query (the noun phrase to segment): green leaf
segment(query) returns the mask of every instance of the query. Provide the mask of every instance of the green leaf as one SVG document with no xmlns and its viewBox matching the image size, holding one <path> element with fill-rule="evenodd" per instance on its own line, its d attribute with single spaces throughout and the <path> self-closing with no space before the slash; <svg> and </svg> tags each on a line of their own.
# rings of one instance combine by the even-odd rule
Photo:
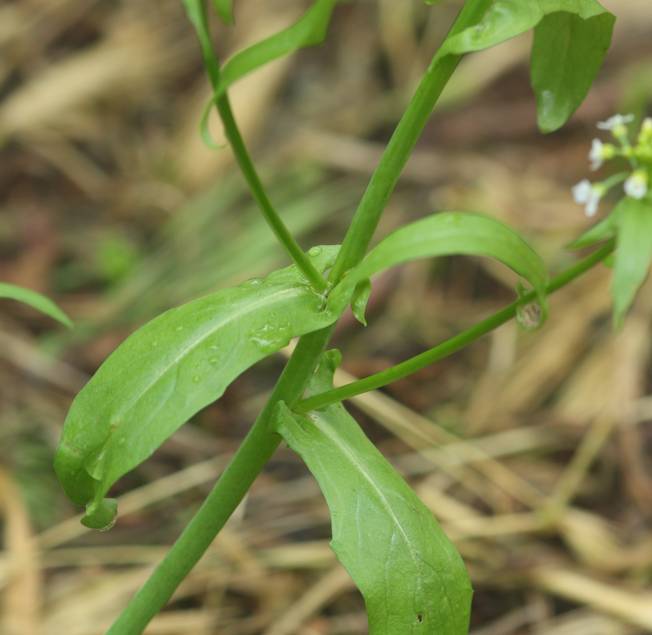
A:
<svg viewBox="0 0 652 635">
<path fill-rule="evenodd" d="M 219 64 L 214 53 L 206 14 L 204 10 L 203 0 L 182 0 L 188 17 L 196 31 L 206 69 L 213 83 L 219 82 L 220 71 Z M 199 129 L 201 138 L 208 148 L 215 150 L 221 150 L 224 146 L 215 142 L 211 134 L 209 126 L 209 118 L 217 98 L 212 96 L 204 106 L 200 119 Z"/>
<path fill-rule="evenodd" d="M 212 53 L 212 44 L 210 36 L 207 18 L 204 8 L 203 0 L 182 0 L 188 18 L 194 27 L 196 31 L 201 47 L 205 59 L 208 53 Z"/>
<path fill-rule="evenodd" d="M 570 117 L 584 99 L 603 61 L 611 40 L 615 17 L 604 9 L 597 0 L 498 0 L 489 7 L 480 23 L 466 29 L 448 40 L 445 46 L 445 53 L 459 54 L 486 49 L 533 29 L 535 34 L 532 52 L 531 69 L 532 84 L 536 94 L 539 126 L 546 133 L 558 128 Z"/>
<path fill-rule="evenodd" d="M 214 100 L 224 93 L 232 84 L 251 72 L 274 60 L 292 53 L 301 48 L 319 44 L 323 41 L 326 35 L 332 12 L 338 0 L 317 0 L 312 6 L 299 20 L 289 27 L 257 43 L 234 55 L 222 68 L 220 80 L 215 89 Z"/>
<path fill-rule="evenodd" d="M 519 35 L 533 28 L 543 16 L 537 0 L 533 2 L 520 0 L 496 0 L 489 8 L 480 22 L 449 38 L 444 45 L 444 51 L 449 54 L 462 54 L 479 51 L 492 47 Z"/>
<path fill-rule="evenodd" d="M 614 16 L 606 12 L 584 20 L 575 13 L 559 12 L 544 16 L 535 29 L 531 60 L 531 82 L 536 96 L 539 128 L 544 132 L 551 132 L 560 128 L 583 102 L 601 67 L 610 45 L 615 20 Z"/>
<path fill-rule="evenodd" d="M 638 200 L 626 197 L 619 204 L 619 212 L 617 217 L 618 229 L 612 286 L 612 294 L 614 305 L 614 322 L 616 326 L 621 326 L 625 315 L 630 307 L 640 286 L 647 277 L 652 257 L 652 203 L 648 200 Z"/>
<path fill-rule="evenodd" d="M 0 282 L 0 298 L 16 300 L 30 306 L 40 312 L 56 320 L 71 329 L 72 323 L 69 317 L 53 302 L 48 298 L 37 292 L 16 285 Z"/>
<path fill-rule="evenodd" d="M 225 24 L 231 25 L 234 24 L 233 5 L 233 0 L 213 0 L 213 4 L 216 12 Z"/>
<path fill-rule="evenodd" d="M 113 527 L 117 514 L 117 501 L 114 499 L 104 499 L 88 506 L 85 514 L 81 521 L 82 524 L 92 529 L 97 529 L 103 531 L 107 531 Z"/>
<path fill-rule="evenodd" d="M 371 635 L 399 635 L 415 634 L 462 635 L 467 632 L 472 592 L 468 576 L 461 558 L 432 515 L 412 490 L 370 441 L 340 403 L 305 415 L 295 415 L 282 403 L 277 406 L 275 427 L 291 448 L 299 454 L 317 480 L 329 506 L 332 526 L 332 548 L 364 596 Z M 324 355 L 311 387 L 314 393 L 332 389 L 332 375 L 339 358 L 334 350 Z"/>
<path fill-rule="evenodd" d="M 219 398 L 230 383 L 247 368 L 286 345 L 291 338 L 322 328 L 334 322 L 337 316 L 324 310 L 322 297 L 313 292 L 308 283 L 293 266 L 234 288 L 223 290 L 166 312 L 136 331 L 113 352 L 75 399 L 65 421 L 62 437 L 55 459 L 55 470 L 68 495 L 76 504 L 87 505 L 86 523 L 95 526 L 107 522 L 107 503 L 102 499 L 113 483 L 148 457 L 178 428 L 202 408 Z M 320 272 L 333 264 L 337 248 L 325 246 L 312 260 Z"/>
<path fill-rule="evenodd" d="M 493 257 L 506 265 L 528 281 L 537 292 L 544 309 L 545 291 L 547 276 L 544 263 L 532 248 L 513 230 L 493 218 L 478 214 L 458 212 L 444 212 L 432 215 L 398 229 L 383 240 L 367 254 L 360 264 L 348 272 L 342 281 L 330 294 L 329 307 L 338 314 L 349 301 L 356 286 L 379 272 L 402 263 L 422 258 L 462 254 Z"/>
<path fill-rule="evenodd" d="M 582 235 L 570 243 L 567 247 L 569 249 L 580 249 L 589 247 L 614 237 L 617 230 L 617 219 L 619 207 L 618 205 L 609 215 L 583 233 Z"/>
<path fill-rule="evenodd" d="M 354 290 L 351 302 L 352 311 L 355 317 L 363 326 L 367 326 L 367 322 L 365 314 L 366 308 L 372 289 L 370 280 L 366 279 L 357 284 Z"/>
<path fill-rule="evenodd" d="M 215 99 L 211 99 L 205 104 L 200 117 L 200 125 L 199 123 L 200 136 L 204 144 L 211 150 L 219 150 L 224 149 L 225 144 L 216 143 L 211 133 L 209 124 L 210 120 L 210 115 L 215 105 Z"/>
<path fill-rule="evenodd" d="M 201 47 L 205 65 L 213 83 L 214 92 L 203 109 L 200 121 L 200 134 L 205 144 L 211 149 L 220 149 L 224 147 L 213 140 L 208 125 L 210 112 L 216 102 L 232 84 L 251 72 L 278 58 L 288 55 L 301 48 L 321 43 L 325 37 L 332 12 L 338 0 L 316 0 L 312 7 L 293 25 L 237 53 L 220 69 L 214 55 L 206 18 L 201 0 L 183 0 L 188 17 L 196 30 Z M 233 21 L 231 2 L 227 0 L 215 0 L 216 11 L 227 21 Z"/>
<path fill-rule="evenodd" d="M 445 52 L 453 54 L 460 54 L 487 49 L 524 33 L 537 26 L 546 15 L 561 12 L 573 13 L 586 20 L 605 13 L 604 8 L 595 0 L 496 0 L 489 8 L 479 23 L 464 30 L 450 38 L 445 45 Z"/>
</svg>

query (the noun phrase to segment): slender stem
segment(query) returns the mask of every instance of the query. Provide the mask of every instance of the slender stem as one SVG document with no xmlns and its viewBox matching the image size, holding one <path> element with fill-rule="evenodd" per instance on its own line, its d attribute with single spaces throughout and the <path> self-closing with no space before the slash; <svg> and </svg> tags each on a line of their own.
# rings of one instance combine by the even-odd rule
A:
<svg viewBox="0 0 652 635">
<path fill-rule="evenodd" d="M 139 635 L 150 621 L 166 604 L 175 590 L 202 556 L 243 498 L 257 476 L 278 447 L 281 439 L 272 429 L 270 423 L 275 405 L 281 400 L 291 404 L 301 395 L 332 330 L 328 328 L 311 334 L 301 339 L 283 372 L 268 402 L 210 493 L 170 550 L 109 630 L 107 635 Z"/>
<path fill-rule="evenodd" d="M 228 97 L 225 93 L 217 99 L 216 105 L 224 126 L 224 129 L 242 173 L 250 188 L 253 197 L 259 205 L 265 219 L 296 265 L 316 290 L 323 293 L 327 288 L 327 282 L 304 251 L 300 247 L 272 205 L 264 189 L 247 150 L 233 115 Z"/>
<path fill-rule="evenodd" d="M 108 635 L 139 635 L 150 621 L 165 605 L 176 588 L 200 558 L 241 501 L 255 479 L 278 446 L 281 438 L 272 430 L 270 419 L 279 400 L 294 405 L 303 392 L 331 335 L 333 326 L 302 337 L 284 370 L 269 400 L 231 461 L 198 511 L 165 557 L 108 632 Z M 364 197 L 381 207 L 362 202 L 355 215 L 356 225 L 348 229 L 338 261 L 339 273 L 331 274 L 330 279 L 336 282 L 345 271 L 359 261 L 371 239 L 385 202 L 391 193 L 413 146 L 452 71 L 448 66 L 442 63 L 441 68 L 431 66 L 418 92 L 431 94 L 429 103 L 422 103 L 421 95 L 415 95 L 411 103 L 417 101 L 422 105 L 417 108 L 412 105 L 406 110 L 390 143 L 387 147 Z M 455 22 L 451 32 L 455 32 L 471 24 L 486 8 L 491 0 L 469 0 Z M 208 73 L 213 84 L 219 76 L 219 70 L 206 29 L 197 29 Z M 427 90 L 430 82 L 439 87 L 436 91 Z M 404 144 L 400 138 L 402 134 L 410 139 Z M 359 241 L 363 247 L 356 246 Z"/>
<path fill-rule="evenodd" d="M 337 282 L 344 273 L 361 259 L 366 252 L 382 213 L 406 163 L 442 92 L 461 59 L 461 55 L 444 55 L 442 46 L 432 60 L 393 134 L 359 204 L 340 251 L 339 256 L 329 276 L 331 282 Z M 451 36 L 478 22 L 490 4 L 492 0 L 474 0 L 465 4 L 453 25 L 447 37 Z"/>
<path fill-rule="evenodd" d="M 291 234 L 272 204 L 252 161 L 232 111 L 228 95 L 225 91 L 215 101 L 216 108 L 224 127 L 224 131 L 240 169 L 254 199 L 258 205 L 266 221 L 295 264 L 317 291 L 322 292 L 327 289 L 327 282 Z M 212 87 L 215 92 L 219 84 L 220 76 L 219 61 L 215 53 L 209 36 L 204 6 L 198 8 L 201 18 L 195 25 L 198 32 L 205 67 Z"/>
<path fill-rule="evenodd" d="M 301 401 L 295 406 L 294 410 L 301 413 L 325 407 L 329 405 L 384 386 L 414 373 L 458 351 L 513 318 L 519 306 L 536 299 L 535 293 L 531 292 L 468 329 L 430 349 L 385 370 L 362 379 L 322 393 L 317 394 Z M 551 280 L 546 289 L 547 293 L 552 293 L 565 286 L 604 259 L 613 251 L 615 245 L 611 242 L 569 268 Z"/>
</svg>

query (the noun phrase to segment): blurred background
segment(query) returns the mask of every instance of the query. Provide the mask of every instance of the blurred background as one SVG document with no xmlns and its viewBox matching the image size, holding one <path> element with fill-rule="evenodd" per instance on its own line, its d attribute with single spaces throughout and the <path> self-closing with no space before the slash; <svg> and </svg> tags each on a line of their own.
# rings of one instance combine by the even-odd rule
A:
<svg viewBox="0 0 652 635">
<path fill-rule="evenodd" d="M 0 14 L 0 279 L 39 290 L 56 299 L 77 324 L 70 332 L 15 302 L 0 303 L 0 632 L 7 635 L 93 635 L 103 633 L 191 517 L 261 407 L 284 362 L 280 354 L 256 366 L 115 488 L 122 513 L 113 531 L 98 534 L 83 528 L 52 474 L 52 457 L 71 398 L 126 334 L 167 308 L 286 264 L 284 256 L 258 215 L 227 150 L 211 151 L 201 143 L 197 124 L 209 94 L 194 36 L 178 0 L 3 0 Z M 475 585 L 473 635 L 629 635 L 652 632 L 652 531 L 650 328 L 652 285 L 645 286 L 621 333 L 610 324 L 609 271 L 603 266 L 552 298 L 549 323 L 533 334 L 510 323 L 466 350 L 384 390 L 355 399 L 349 407 L 381 450 L 397 466 L 444 525 L 468 564 Z M 588 173 L 587 154 L 597 121 L 617 112 L 650 113 L 652 91 L 652 11 L 648 0 L 603 0 L 618 17 L 614 46 L 588 101 L 561 132 L 544 137 L 537 132 L 527 69 L 527 36 L 464 60 L 423 137 L 385 214 L 379 234 L 438 209 L 486 211 L 518 228 L 542 254 L 553 273 L 573 261 L 564 245 L 589 224 L 569 188 Z M 275 204 L 304 246 L 339 242 L 380 152 L 422 72 L 460 5 L 450 0 L 429 8 L 418 0 L 360 0 L 339 5 L 326 43 L 270 65 L 232 89 L 234 110 Z M 280 450 L 226 529 L 147 632 L 152 635 L 336 635 L 366 633 L 362 600 L 329 549 L 329 515 L 318 488 L 296 455 Z M 479 259 L 452 258 L 412 264 L 376 280 L 366 330 L 347 316 L 334 338 L 345 354 L 341 381 L 375 372 L 439 342 L 512 300 L 515 279 L 503 268 Z M 237 27 L 215 27 L 222 57 L 292 22 L 308 5 L 300 0 L 237 0 Z"/>
</svg>

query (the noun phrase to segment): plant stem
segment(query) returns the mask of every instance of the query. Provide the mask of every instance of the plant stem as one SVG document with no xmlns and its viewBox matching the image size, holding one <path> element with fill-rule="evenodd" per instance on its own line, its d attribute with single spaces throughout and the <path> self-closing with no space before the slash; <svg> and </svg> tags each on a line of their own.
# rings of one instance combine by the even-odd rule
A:
<svg viewBox="0 0 652 635">
<path fill-rule="evenodd" d="M 327 282 L 295 240 L 272 205 L 264 189 L 247 150 L 233 115 L 228 97 L 225 93 L 217 99 L 216 106 L 224 126 L 226 136 L 229 141 L 241 171 L 250 188 L 253 197 L 259 206 L 268 224 L 295 263 L 313 287 L 317 292 L 324 292 L 327 288 Z"/>
<path fill-rule="evenodd" d="M 217 111 L 223 124 L 225 135 L 232 149 L 235 158 L 248 186 L 266 221 L 295 264 L 318 292 L 327 290 L 327 282 L 294 238 L 273 206 L 254 166 L 233 114 L 227 92 L 223 92 L 215 101 Z M 219 84 L 220 76 L 219 61 L 214 51 L 210 38 L 204 6 L 200 4 L 195 10 L 198 20 L 194 23 L 198 33 L 204 64 L 212 87 L 215 92 Z"/>
<path fill-rule="evenodd" d="M 294 408 L 296 412 L 305 413 L 311 410 L 323 408 L 329 405 L 384 386 L 414 373 L 458 351 L 513 318 L 516 314 L 518 307 L 526 303 L 536 300 L 536 294 L 531 292 L 468 329 L 430 349 L 385 370 L 362 379 L 310 397 L 299 402 Z M 614 245 L 612 241 L 553 278 L 546 288 L 547 293 L 552 293 L 565 286 L 603 260 L 613 251 Z"/>
<path fill-rule="evenodd" d="M 432 112 L 443 90 L 456 68 L 462 56 L 442 54 L 443 48 L 441 46 L 421 80 L 405 112 L 391 138 L 359 204 L 341 248 L 338 258 L 330 273 L 329 280 L 333 283 L 337 282 L 347 270 L 356 264 L 366 252 L 382 213 L 406 163 Z M 478 22 L 490 4 L 492 0 L 477 0 L 466 2 L 448 34 L 447 38 Z"/>
<path fill-rule="evenodd" d="M 271 429 L 270 418 L 278 402 L 283 400 L 291 406 L 300 398 L 332 333 L 334 326 L 301 337 L 269 400 L 231 461 L 198 511 L 163 560 L 110 629 L 107 635 L 140 635 L 150 620 L 165 606 L 177 587 L 201 557 L 238 505 L 280 442 L 280 437 Z M 355 214 L 355 227 L 349 227 L 336 265 L 339 273 L 331 273 L 330 280 L 338 281 L 342 274 L 361 259 L 373 235 L 384 205 L 396 184 L 398 177 L 442 90 L 454 69 L 443 63 L 439 66 L 431 65 L 383 155 L 362 201 Z M 484 11 L 491 0 L 468 0 L 450 31 L 454 33 L 472 24 Z M 197 28 L 207 70 L 213 84 L 220 75 L 206 28 Z M 200 9 L 199 18 L 205 20 L 203 9 L 195 0 L 184 0 Z M 424 101 L 424 93 L 430 96 L 430 102 Z M 437 90 L 428 89 L 431 82 Z"/>
<path fill-rule="evenodd" d="M 268 402 L 210 493 L 170 550 L 109 630 L 106 635 L 139 635 L 150 621 L 165 605 L 175 590 L 202 556 L 235 510 L 259 473 L 278 447 L 281 439 L 271 428 L 270 421 L 274 408 L 279 401 L 294 402 L 302 393 L 332 330 L 328 328 L 302 337 L 282 374 Z"/>
</svg>

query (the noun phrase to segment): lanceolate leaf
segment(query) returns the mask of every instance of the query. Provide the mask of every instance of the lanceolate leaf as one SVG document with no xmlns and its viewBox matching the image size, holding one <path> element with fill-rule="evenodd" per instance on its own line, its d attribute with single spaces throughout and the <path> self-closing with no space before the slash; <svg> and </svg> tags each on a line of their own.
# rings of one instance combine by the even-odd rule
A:
<svg viewBox="0 0 652 635">
<path fill-rule="evenodd" d="M 446 52 L 458 54 L 486 49 L 535 28 L 531 70 L 532 84 L 537 97 L 539 127 L 545 132 L 557 129 L 571 116 L 584 99 L 602 63 L 611 40 L 615 18 L 595 0 L 495 0 L 479 23 L 450 38 L 445 47 Z"/>
<path fill-rule="evenodd" d="M 559 12 L 567 12 L 575 14 L 586 20 L 604 13 L 604 8 L 595 0 L 495 0 L 478 24 L 468 28 L 449 39 L 446 45 L 446 52 L 459 54 L 487 49 L 526 32 L 535 27 L 547 15 Z"/>
<path fill-rule="evenodd" d="M 637 200 L 627 197 L 620 202 L 617 218 L 618 230 L 612 287 L 612 294 L 614 305 L 614 322 L 618 326 L 622 323 L 624 316 L 634 300 L 636 293 L 648 274 L 652 258 L 652 203 L 648 200 Z"/>
<path fill-rule="evenodd" d="M 291 338 L 327 326 L 337 317 L 323 309 L 323 299 L 316 295 L 294 266 L 273 273 L 264 280 L 253 280 L 238 287 L 220 291 L 166 312 L 131 335 L 104 363 L 74 401 L 65 422 L 62 438 L 55 460 L 56 472 L 70 498 L 79 505 L 87 505 L 86 524 L 101 528 L 107 524 L 111 504 L 102 500 L 111 485 L 121 476 L 151 455 L 157 447 L 194 414 L 221 396 L 228 385 L 247 368 L 286 345 Z M 312 260 L 321 271 L 331 265 L 337 248 L 326 247 Z"/>
<path fill-rule="evenodd" d="M 531 76 L 532 86 L 536 95 L 539 127 L 544 132 L 550 132 L 560 128 L 583 102 L 601 67 L 611 42 L 614 20 L 614 16 L 605 12 L 586 19 L 572 13 L 560 12 L 545 16 L 536 27 L 531 58 Z"/>
<path fill-rule="evenodd" d="M 332 548 L 353 579 L 365 599 L 370 635 L 408 635 L 412 634 L 463 635 L 467 632 L 471 597 L 471 586 L 462 560 L 430 512 L 364 434 L 356 422 L 340 403 L 305 415 L 295 415 L 283 403 L 277 409 L 276 428 L 291 448 L 301 456 L 317 480 L 329 506 L 332 526 Z M 332 351 L 325 355 L 313 382 L 312 389 L 321 392 L 332 388 L 332 374 L 337 360 Z"/>
<path fill-rule="evenodd" d="M 14 285 L 0 282 L 0 299 L 10 299 L 18 301 L 28 305 L 46 315 L 58 321 L 68 327 L 72 327 L 72 322 L 65 313 L 48 298 L 39 293 L 29 289 Z"/>
<path fill-rule="evenodd" d="M 210 112 L 217 99 L 235 82 L 251 72 L 278 58 L 288 55 L 301 48 L 321 43 L 325 37 L 332 12 L 338 0 L 316 0 L 313 5 L 299 20 L 289 27 L 251 46 L 236 54 L 220 69 L 215 60 L 206 18 L 201 0 L 183 0 L 189 18 L 196 30 L 201 46 L 205 64 L 213 80 L 214 92 L 204 108 L 200 123 L 200 134 L 205 144 L 213 150 L 222 147 L 212 139 L 208 126 Z M 216 9 L 226 22 L 233 22 L 232 0 L 214 0 Z"/>
<path fill-rule="evenodd" d="M 215 91 L 214 99 L 218 97 L 235 82 L 249 73 L 274 60 L 292 53 L 301 48 L 319 44 L 324 40 L 333 10 L 338 0 L 316 0 L 312 6 L 296 23 L 234 55 L 224 66 L 221 72 L 220 81 Z"/>
<path fill-rule="evenodd" d="M 428 257 L 461 254 L 493 257 L 508 266 L 530 283 L 543 302 L 547 277 L 544 263 L 532 248 L 513 230 L 496 220 L 479 214 L 456 212 L 445 212 L 432 215 L 405 226 L 392 233 L 371 250 L 358 266 L 349 271 L 341 283 L 334 289 L 329 298 L 329 305 L 337 313 L 348 302 L 355 287 L 378 272 L 408 261 Z"/>
<path fill-rule="evenodd" d="M 584 232 L 580 237 L 576 239 L 568 245 L 568 249 L 579 249 L 589 247 L 614 237 L 616 233 L 618 224 L 617 218 L 622 207 L 618 206 L 605 218 Z"/>
</svg>

